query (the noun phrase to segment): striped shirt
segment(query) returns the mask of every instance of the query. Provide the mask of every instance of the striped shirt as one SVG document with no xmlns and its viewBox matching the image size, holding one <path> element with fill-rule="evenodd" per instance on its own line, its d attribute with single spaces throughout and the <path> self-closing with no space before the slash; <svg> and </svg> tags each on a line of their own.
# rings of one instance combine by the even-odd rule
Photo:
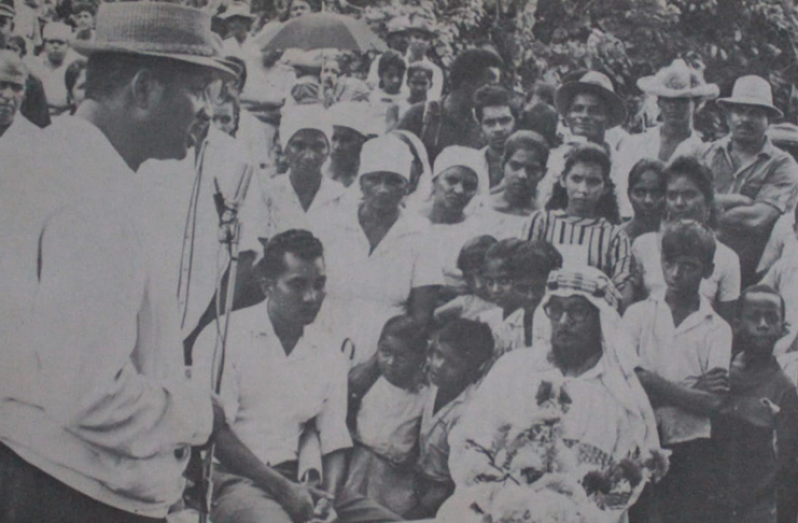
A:
<svg viewBox="0 0 798 523">
<path fill-rule="evenodd" d="M 588 265 L 602 270 L 618 286 L 628 280 L 631 275 L 631 251 L 629 238 L 621 228 L 612 224 L 603 217 L 593 218 L 584 218 L 566 215 L 562 209 L 552 211 L 538 211 L 532 214 L 524 228 L 521 237 L 528 240 L 545 240 L 553 244 L 563 256 L 565 266 Z"/>
</svg>

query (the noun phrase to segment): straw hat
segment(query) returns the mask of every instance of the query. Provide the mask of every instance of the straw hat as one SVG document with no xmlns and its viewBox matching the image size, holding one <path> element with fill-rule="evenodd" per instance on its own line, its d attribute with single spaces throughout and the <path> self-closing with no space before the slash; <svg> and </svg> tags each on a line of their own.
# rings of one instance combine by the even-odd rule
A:
<svg viewBox="0 0 798 523">
<path fill-rule="evenodd" d="M 21 58 L 15 53 L 11 51 L 3 50 L 0 53 L 0 81 L 11 83 L 22 86 L 25 85 L 28 74 L 27 70 Z"/>
<path fill-rule="evenodd" d="M 119 53 L 166 58 L 208 67 L 230 75 L 235 73 L 218 61 L 222 55 L 220 39 L 211 31 L 211 16 L 204 11 L 171 3 L 155 2 L 117 2 L 102 4 L 97 13 L 95 39 L 74 41 L 73 48 L 85 57 L 97 53 Z"/>
<path fill-rule="evenodd" d="M 698 71 L 688 66 L 684 60 L 676 59 L 667 67 L 661 69 L 654 75 L 641 78 L 637 81 L 637 85 L 644 93 L 666 98 L 698 98 L 715 99 L 719 94 L 719 87 L 714 84 L 706 84 Z"/>
<path fill-rule="evenodd" d="M 566 115 L 576 95 L 584 93 L 590 93 L 598 95 L 607 104 L 610 118 L 607 128 L 611 128 L 623 123 L 627 117 L 627 112 L 624 103 L 615 93 L 611 80 L 605 75 L 596 71 L 589 71 L 577 81 L 566 83 L 559 88 L 555 96 L 555 101 L 557 109 L 561 115 Z"/>
<path fill-rule="evenodd" d="M 765 108 L 771 113 L 771 116 L 782 117 L 783 115 L 782 111 L 773 104 L 772 92 L 770 83 L 763 78 L 755 75 L 747 75 L 739 78 L 735 81 L 731 97 L 718 99 L 717 103 L 724 106 L 733 105 L 750 105 Z"/>
<path fill-rule="evenodd" d="M 255 16 L 251 14 L 251 10 L 249 5 L 245 3 L 241 2 L 234 2 L 229 6 L 225 12 L 218 15 L 218 18 L 224 20 L 229 20 L 230 18 L 237 17 L 245 18 L 250 20 L 254 20 Z"/>
</svg>

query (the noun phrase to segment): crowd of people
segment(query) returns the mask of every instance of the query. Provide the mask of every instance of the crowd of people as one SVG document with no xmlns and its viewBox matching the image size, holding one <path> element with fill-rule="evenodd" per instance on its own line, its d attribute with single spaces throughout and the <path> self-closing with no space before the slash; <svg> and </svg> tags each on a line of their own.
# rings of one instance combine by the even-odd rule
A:
<svg viewBox="0 0 798 523">
<path fill-rule="evenodd" d="M 766 78 L 740 76 L 727 96 L 680 58 L 637 83 L 658 108 L 658 124 L 635 135 L 624 130 L 628 110 L 606 73 L 580 70 L 556 85 L 538 83 L 526 94 L 506 84 L 506 64 L 490 42 L 461 51 L 446 68 L 431 53 L 436 21 L 424 16 L 397 17 L 388 24 L 388 49 L 377 56 L 329 50 L 271 49 L 267 42 L 289 23 L 320 10 L 311 0 L 288 1 L 282 19 L 266 20 L 241 1 L 201 9 L 167 2 L 94 3 L 78 0 L 48 8 L 28 3 L 0 4 L 0 210 L 7 224 L 0 232 L 0 492 L 0 523 L 189 521 L 209 478 L 213 523 L 436 521 L 440 522 L 697 523 L 797 523 L 798 507 L 798 162 L 779 146 L 771 125 L 783 119 Z M 708 101 L 724 109 L 729 135 L 707 142 L 694 127 L 694 113 Z M 196 475 L 202 451 L 214 457 L 211 478 Z"/>
</svg>

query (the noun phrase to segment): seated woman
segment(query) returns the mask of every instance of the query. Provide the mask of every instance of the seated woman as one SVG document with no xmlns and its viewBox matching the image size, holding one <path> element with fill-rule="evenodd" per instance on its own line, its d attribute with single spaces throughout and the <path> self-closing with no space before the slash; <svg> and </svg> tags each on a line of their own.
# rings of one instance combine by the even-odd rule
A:
<svg viewBox="0 0 798 523">
<path fill-rule="evenodd" d="M 674 160 L 664 171 L 666 182 L 665 207 L 665 223 L 685 219 L 691 219 L 712 227 L 714 223 L 714 191 L 711 171 L 696 160 L 690 157 L 681 157 Z M 740 293 L 740 268 L 738 256 L 728 247 L 716 239 L 716 247 L 714 259 L 714 270 L 709 278 L 704 279 L 701 284 L 701 294 L 709 300 L 720 315 L 729 322 L 734 318 L 735 305 Z M 639 294 L 646 296 L 665 286 L 661 262 L 661 232 L 653 232 L 638 237 L 631 248 L 636 270 L 635 284 L 639 286 Z"/>
<path fill-rule="evenodd" d="M 522 239 L 550 241 L 563 256 L 565 266 L 590 266 L 600 269 L 611 278 L 615 286 L 622 294 L 621 309 L 631 302 L 633 287 L 628 283 L 631 276 L 631 258 L 629 237 L 618 227 L 619 213 L 613 182 L 610 177 L 611 162 L 603 148 L 592 144 L 576 147 L 568 157 L 560 180 L 555 183 L 552 196 L 546 207 L 547 211 L 537 211 L 528 220 L 521 235 Z"/>
<path fill-rule="evenodd" d="M 517 350 L 503 356 L 491 369 L 465 411 L 452 438 L 450 468 L 457 490 L 437 515 L 443 521 L 480 522 L 486 513 L 496 521 L 510 521 L 526 512 L 527 521 L 618 522 L 665 458 L 661 456 L 654 414 L 630 364 L 622 359 L 629 351 L 616 308 L 620 296 L 608 277 L 596 268 L 586 267 L 580 270 L 562 270 L 551 273 L 542 306 L 548 318 L 550 333 L 534 350 Z"/>
<path fill-rule="evenodd" d="M 664 198 L 666 186 L 664 175 L 665 164 L 659 160 L 644 158 L 637 162 L 631 169 L 628 179 L 628 196 L 634 212 L 633 219 L 621 225 L 621 229 L 629 236 L 630 242 L 634 242 L 636 238 L 644 234 L 659 230 L 661 220 L 664 209 Z"/>
<path fill-rule="evenodd" d="M 350 399 L 350 414 L 354 414 L 353 442 L 354 448 L 350 460 L 347 488 L 365 496 L 399 515 L 404 515 L 416 505 L 415 471 L 413 466 L 417 457 L 421 416 L 429 388 L 424 383 L 423 368 L 426 357 L 427 340 L 425 327 L 408 316 L 395 316 L 385 324 L 380 337 L 377 353 L 379 377 L 355 406 Z"/>
<path fill-rule="evenodd" d="M 503 182 L 492 191 L 480 217 L 490 228 L 490 233 L 500 239 L 512 236 L 522 229 L 533 212 L 539 209 L 537 201 L 537 184 L 545 175 L 549 152 L 549 146 L 545 139 L 534 131 L 517 131 L 509 137 L 505 144 L 505 150 L 502 162 L 503 172 Z"/>
<path fill-rule="evenodd" d="M 457 319 L 447 324 L 433 335 L 428 365 L 428 376 L 431 386 L 422 415 L 420 439 L 420 454 L 418 466 L 417 506 L 406 515 L 408 519 L 430 518 L 434 516 L 443 502 L 452 494 L 454 486 L 449 471 L 449 449 L 450 435 L 457 425 L 461 415 L 476 390 L 486 365 L 492 356 L 494 344 L 490 330 L 485 324 L 469 320 Z"/>
<path fill-rule="evenodd" d="M 376 349 L 380 332 L 386 321 L 396 315 L 407 314 L 423 323 L 431 322 L 439 287 L 443 282 L 440 257 L 426 242 L 423 232 L 428 226 L 420 216 L 404 211 L 401 205 L 410 177 L 412 157 L 405 143 L 391 135 L 367 141 L 362 150 L 358 178 L 355 183 L 362 192 L 362 199 L 350 205 L 342 205 L 334 212 L 330 212 L 318 231 L 328 250 L 326 256 L 329 280 L 328 303 L 321 316 L 333 332 L 343 331 L 355 346 L 353 365 L 368 363 L 369 372 L 376 372 Z"/>
</svg>

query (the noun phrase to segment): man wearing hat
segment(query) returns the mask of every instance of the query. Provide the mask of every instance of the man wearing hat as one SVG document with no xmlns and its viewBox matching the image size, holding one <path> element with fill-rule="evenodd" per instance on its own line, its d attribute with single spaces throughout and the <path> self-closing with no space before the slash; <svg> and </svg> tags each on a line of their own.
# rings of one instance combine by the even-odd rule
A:
<svg viewBox="0 0 798 523">
<path fill-rule="evenodd" d="M 322 105 L 297 105 L 287 109 L 281 120 L 279 135 L 284 154 L 289 167 L 288 173 L 273 178 L 266 184 L 261 184 L 248 207 L 246 216 L 242 218 L 246 224 L 244 247 L 258 249 L 261 243 L 255 239 L 266 239 L 289 229 L 305 229 L 313 232 L 326 220 L 331 208 L 336 207 L 346 193 L 346 188 L 322 174 L 322 168 L 330 155 L 332 130 Z"/>
<path fill-rule="evenodd" d="M 368 110 L 368 104 L 361 102 L 340 102 L 328 108 L 328 115 L 330 123 L 333 127 L 331 151 L 329 161 L 325 167 L 325 176 L 340 183 L 345 187 L 350 187 L 354 182 L 358 172 L 362 147 L 368 139 L 374 135 L 373 124 L 369 117 Z"/>
<path fill-rule="evenodd" d="M 410 20 L 409 16 L 397 16 L 389 20 L 386 25 L 387 33 L 386 38 L 386 42 L 389 48 L 402 56 L 406 54 L 408 50 L 407 29 L 410 24 Z M 380 80 L 378 66 L 381 54 L 376 54 L 372 59 L 366 81 L 371 89 L 375 89 L 378 85 Z"/>
<path fill-rule="evenodd" d="M 718 99 L 718 104 L 724 108 L 730 132 L 728 136 L 711 143 L 700 158 L 714 172 L 715 201 L 720 205 L 719 226 L 719 237 L 740 256 L 742 282 L 744 287 L 754 282 L 754 273 L 776 220 L 783 214 L 792 212 L 798 200 L 798 165 L 790 155 L 774 146 L 766 133 L 772 120 L 784 115 L 773 103 L 771 85 L 759 76 L 750 75 L 737 78 L 730 97 Z"/>
<path fill-rule="evenodd" d="M 51 22 L 45 26 L 43 31 L 44 47 L 44 52 L 42 56 L 36 57 L 31 56 L 29 63 L 30 69 L 42 80 L 51 116 L 57 116 L 69 109 L 65 79 L 66 70 L 75 57 L 70 51 L 70 42 L 72 38 L 72 30 L 68 25 L 58 22 Z"/>
<path fill-rule="evenodd" d="M 404 58 L 408 68 L 412 65 L 422 63 L 433 71 L 432 84 L 427 96 L 427 100 L 437 100 L 441 98 L 444 84 L 444 75 L 442 69 L 426 57 L 432 41 L 436 37 L 435 20 L 431 18 L 415 12 L 410 18 L 410 22 L 405 32 L 408 45 Z M 409 88 L 405 85 L 402 93 L 409 97 Z"/>
<path fill-rule="evenodd" d="M 216 75 L 233 74 L 218 61 L 219 47 L 210 29 L 208 13 L 171 3 L 128 2 L 104 4 L 99 8 L 95 40 L 75 42 L 75 49 L 88 57 L 86 98 L 73 117 L 63 118 L 43 132 L 35 147 L 5 156 L 0 206 L 12 226 L 0 232 L 2 282 L 0 382 L 0 519 L 5 522 L 164 522 L 169 508 L 181 498 L 190 447 L 206 444 L 213 430 L 225 429 L 223 409 L 204 384 L 186 381 L 175 298 L 174 273 L 179 267 L 165 266 L 156 243 L 158 225 L 145 209 L 153 194 L 136 173 L 146 159 L 181 159 L 188 153 L 190 129 L 213 97 L 210 88 Z"/>
<path fill-rule="evenodd" d="M 226 11 L 218 16 L 225 24 L 227 36 L 223 43 L 223 51 L 225 56 L 235 56 L 247 62 L 252 60 L 259 53 L 249 37 L 249 33 L 254 17 L 251 13 L 249 5 L 243 2 L 234 2 L 228 7 Z"/>
<path fill-rule="evenodd" d="M 538 195 L 541 206 L 546 204 L 551 195 L 554 184 L 563 171 L 565 159 L 574 146 L 587 142 L 595 143 L 605 148 L 612 160 L 617 151 L 616 147 L 609 144 L 607 138 L 607 131 L 624 123 L 628 115 L 623 100 L 615 93 L 611 79 L 599 71 L 588 71 L 576 81 L 566 82 L 557 91 L 555 95 L 556 108 L 565 122 L 570 134 L 563 145 L 551 151 L 547 168 L 548 173 L 539 186 Z"/>
<path fill-rule="evenodd" d="M 644 158 L 658 159 L 664 162 L 685 154 L 703 143 L 700 137 L 693 127 L 693 117 L 700 104 L 704 101 L 716 98 L 719 93 L 718 85 L 705 83 L 700 72 L 692 68 L 682 59 L 677 59 L 670 65 L 658 71 L 656 75 L 640 78 L 637 82 L 638 87 L 649 96 L 656 96 L 662 123 L 640 134 L 631 136 L 623 142 L 613 168 L 620 208 L 623 217 L 631 217 L 633 213 L 627 194 L 628 176 L 631 169 L 638 161 Z"/>
<path fill-rule="evenodd" d="M 0 135 L 4 143 L 18 140 L 29 141 L 37 139 L 40 129 L 20 114 L 19 110 L 24 99 L 27 76 L 27 71 L 21 59 L 13 51 L 2 50 L 0 54 Z"/>
</svg>

